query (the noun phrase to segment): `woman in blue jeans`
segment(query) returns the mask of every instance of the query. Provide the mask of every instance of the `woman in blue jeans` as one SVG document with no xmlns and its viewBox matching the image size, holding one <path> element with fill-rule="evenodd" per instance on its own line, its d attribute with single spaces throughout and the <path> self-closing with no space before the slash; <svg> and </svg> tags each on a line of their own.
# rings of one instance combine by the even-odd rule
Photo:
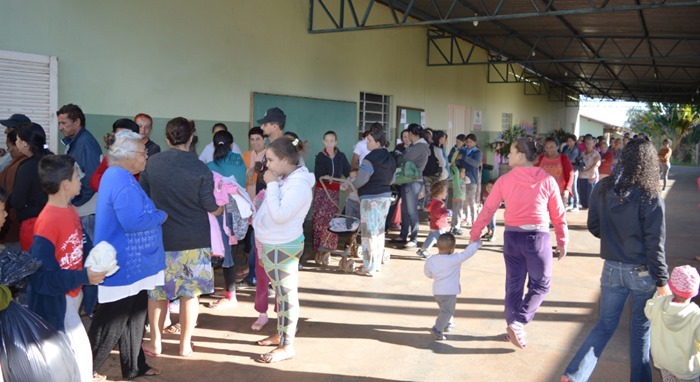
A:
<svg viewBox="0 0 700 382">
<path fill-rule="evenodd" d="M 599 319 L 578 350 L 561 378 L 561 382 L 587 381 L 592 373 L 600 356 L 617 327 L 627 299 L 631 297 L 630 336 L 630 381 L 652 381 L 650 361 L 650 324 L 644 313 L 645 303 L 657 290 L 660 296 L 670 294 L 667 284 L 668 272 L 664 251 L 665 239 L 664 201 L 660 197 L 658 189 L 658 162 L 655 149 L 651 143 L 641 139 L 634 139 L 625 147 L 612 175 L 597 184 L 591 195 L 587 229 L 595 236 L 600 238 L 600 254 L 605 261 L 601 278 L 601 299 Z"/>
<path fill-rule="evenodd" d="M 417 248 L 417 237 L 419 225 L 418 204 L 419 194 L 423 186 L 422 178 L 420 181 L 405 184 L 401 186 L 401 218 L 402 216 L 400 236 L 392 242 L 404 244 L 404 248 Z M 422 174 L 428 160 L 430 149 L 428 143 L 422 138 L 423 134 L 423 128 L 417 124 L 411 124 L 407 127 L 409 139 L 411 144 L 406 150 L 403 155 L 403 159 L 414 163 L 419 174 Z"/>
</svg>

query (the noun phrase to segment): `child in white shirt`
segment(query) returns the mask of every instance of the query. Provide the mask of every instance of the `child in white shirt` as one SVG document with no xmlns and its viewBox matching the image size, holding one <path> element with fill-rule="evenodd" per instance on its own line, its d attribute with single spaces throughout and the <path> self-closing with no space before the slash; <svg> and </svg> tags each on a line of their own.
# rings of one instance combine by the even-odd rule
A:
<svg viewBox="0 0 700 382">
<path fill-rule="evenodd" d="M 700 307 L 690 300 L 697 295 L 700 282 L 700 276 L 695 268 L 686 265 L 674 268 L 668 283 L 673 295 L 659 297 L 656 293 L 653 298 L 647 301 L 645 313 L 651 324 L 651 353 L 656 367 L 660 369 L 664 382 L 687 381 L 699 382 L 700 378 Z"/>
<path fill-rule="evenodd" d="M 439 236 L 437 243 L 439 254 L 430 257 L 427 261 L 424 267 L 424 272 L 427 277 L 434 280 L 433 287 L 433 293 L 440 310 L 434 326 L 430 331 L 435 340 L 445 340 L 444 332 L 448 332 L 454 329 L 453 318 L 456 306 L 457 295 L 461 293 L 460 278 L 461 263 L 472 257 L 481 246 L 481 241 L 473 242 L 462 253 L 453 253 L 455 248 L 456 241 L 454 236 L 450 233 L 444 233 Z"/>
</svg>

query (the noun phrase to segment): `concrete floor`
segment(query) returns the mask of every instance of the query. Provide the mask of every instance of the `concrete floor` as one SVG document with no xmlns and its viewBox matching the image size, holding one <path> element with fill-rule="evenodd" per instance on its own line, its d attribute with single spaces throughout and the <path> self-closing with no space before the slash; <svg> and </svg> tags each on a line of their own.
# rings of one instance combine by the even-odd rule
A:
<svg viewBox="0 0 700 382">
<path fill-rule="evenodd" d="M 149 364 L 163 370 L 162 376 L 147 378 L 153 381 L 383 381 L 556 381 L 597 318 L 600 273 L 603 261 L 597 255 L 599 243 L 585 228 L 586 212 L 568 214 L 571 242 L 568 256 L 555 264 L 551 291 L 534 320 L 527 328 L 529 339 L 527 350 L 520 350 L 502 340 L 506 328 L 503 317 L 504 269 L 502 257 L 502 209 L 499 213 L 497 236 L 462 267 L 462 289 L 455 318 L 457 330 L 447 335 L 447 341 L 433 341 L 429 333 L 438 310 L 431 294 L 431 281 L 423 275 L 423 262 L 415 254 L 415 250 L 401 250 L 388 247 L 392 259 L 379 276 L 370 279 L 337 271 L 338 256 L 333 258 L 329 269 L 322 269 L 313 264 L 313 255 L 307 253 L 300 277 L 301 318 L 296 343 L 297 356 L 292 360 L 270 365 L 254 362 L 258 355 L 269 350 L 255 345 L 256 340 L 273 333 L 275 321 L 271 321 L 260 333 L 253 332 L 249 327 L 258 315 L 253 308 L 254 289 L 238 290 L 238 306 L 224 310 L 214 310 L 201 306 L 199 324 L 194 336 L 197 351 L 187 359 L 177 356 L 177 336 L 165 334 L 164 355 L 148 359 Z M 700 168 L 673 167 L 671 173 L 670 190 L 665 192 L 667 211 L 667 259 L 670 267 L 685 264 L 700 265 L 693 257 L 700 254 L 697 244 L 699 195 L 696 179 L 700 174 Z M 621 324 L 600 360 L 591 381 L 625 381 L 629 379 L 627 348 L 627 317 L 623 317 Z M 121 380 L 116 350 L 100 371 L 111 380 Z M 420 236 L 425 237 L 428 227 L 422 224 Z M 217 285 L 221 285 L 221 274 L 217 271 Z M 662 381 L 657 371 L 654 380 Z M 202 304 L 212 300 L 204 296 Z M 464 236 L 458 244 L 466 245 Z M 271 318 L 275 317 L 270 304 Z"/>
</svg>

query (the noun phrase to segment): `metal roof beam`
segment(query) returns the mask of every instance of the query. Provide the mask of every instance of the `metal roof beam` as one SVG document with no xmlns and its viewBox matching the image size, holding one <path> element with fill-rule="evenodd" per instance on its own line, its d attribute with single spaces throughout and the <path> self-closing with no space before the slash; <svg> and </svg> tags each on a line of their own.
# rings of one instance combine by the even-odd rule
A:
<svg viewBox="0 0 700 382">
<path fill-rule="evenodd" d="M 308 33 L 326 33 L 417 26 L 441 26 L 457 23 L 488 22 L 507 20 L 520 19 L 588 14 L 596 14 L 629 11 L 638 11 L 650 9 L 658 9 L 697 6 L 698 1 L 661 2 L 655 3 L 618 6 L 608 6 L 608 2 L 604 2 L 600 7 L 592 6 L 582 7 L 575 9 L 557 10 L 551 5 L 545 7 L 545 9 L 528 12 L 505 14 L 501 13 L 502 7 L 498 7 L 492 14 L 485 13 L 476 15 L 472 17 L 461 17 L 438 19 L 430 17 L 430 15 L 423 13 L 427 18 L 420 20 L 411 20 L 407 17 L 413 16 L 404 11 L 410 6 L 409 11 L 416 15 L 416 10 L 413 6 L 413 0 L 407 4 L 403 1 L 397 0 L 382 0 L 381 3 L 385 4 L 391 11 L 394 22 L 382 22 L 375 24 L 367 25 L 368 16 L 374 9 L 375 0 L 369 0 L 365 11 L 365 15 L 361 23 L 346 23 L 345 19 L 349 17 L 346 12 L 339 11 L 337 15 L 332 15 L 329 10 L 326 14 L 334 26 L 330 28 L 316 27 L 313 22 L 316 7 L 320 7 L 325 11 L 325 2 L 336 1 L 339 5 L 338 10 L 346 8 L 346 0 L 309 0 L 310 4 L 309 23 Z M 406 14 L 400 19 L 396 13 L 397 9 Z M 581 1 L 582 6 L 587 4 Z M 353 0 L 347 0 L 349 4 Z"/>
</svg>

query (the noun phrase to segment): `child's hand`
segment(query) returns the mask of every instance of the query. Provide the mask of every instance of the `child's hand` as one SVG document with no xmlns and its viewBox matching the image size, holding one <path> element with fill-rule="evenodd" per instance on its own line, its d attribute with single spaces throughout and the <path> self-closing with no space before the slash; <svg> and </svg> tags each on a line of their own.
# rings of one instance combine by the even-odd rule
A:
<svg viewBox="0 0 700 382">
<path fill-rule="evenodd" d="M 92 268 L 87 268 L 88 279 L 91 286 L 92 285 L 96 285 L 100 284 L 104 281 L 105 277 L 108 272 L 107 271 L 103 272 L 95 272 L 90 269 Z"/>
<path fill-rule="evenodd" d="M 558 246 L 556 250 L 556 251 L 558 258 L 559 261 L 563 259 L 566 255 L 567 254 L 567 250 L 565 246 Z"/>
</svg>

